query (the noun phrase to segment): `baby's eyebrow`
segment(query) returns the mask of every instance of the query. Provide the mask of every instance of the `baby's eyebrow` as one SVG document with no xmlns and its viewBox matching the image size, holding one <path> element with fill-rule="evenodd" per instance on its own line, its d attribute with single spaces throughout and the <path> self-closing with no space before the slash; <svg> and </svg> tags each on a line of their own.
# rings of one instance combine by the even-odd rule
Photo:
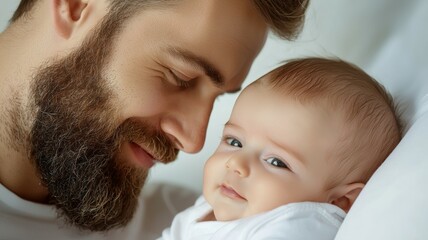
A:
<svg viewBox="0 0 428 240">
<path fill-rule="evenodd" d="M 272 139 L 269 139 L 270 143 L 271 142 L 277 147 L 281 149 L 282 149 L 293 157 L 296 161 L 294 161 L 292 162 L 297 162 L 301 164 L 301 165 L 305 167 L 307 165 L 307 161 L 303 156 L 303 154 L 302 154 L 283 142 L 279 143 L 279 142 Z M 230 127 L 235 128 L 239 130 L 242 129 L 240 126 L 233 123 L 229 121 L 227 121 L 224 126 L 225 127 Z"/>
<path fill-rule="evenodd" d="M 285 143 L 281 142 L 281 143 L 275 141 L 271 139 L 270 139 L 273 144 L 282 149 L 293 157 L 293 159 L 298 160 L 296 161 L 302 165 L 302 166 L 306 166 L 307 165 L 307 161 L 300 152 L 297 151 Z M 295 160 L 294 162 L 296 162 Z"/>
<path fill-rule="evenodd" d="M 240 126 L 233 123 L 229 121 L 227 121 L 224 126 L 225 127 L 229 127 L 236 128 L 241 130 L 243 128 L 241 127 Z"/>
</svg>

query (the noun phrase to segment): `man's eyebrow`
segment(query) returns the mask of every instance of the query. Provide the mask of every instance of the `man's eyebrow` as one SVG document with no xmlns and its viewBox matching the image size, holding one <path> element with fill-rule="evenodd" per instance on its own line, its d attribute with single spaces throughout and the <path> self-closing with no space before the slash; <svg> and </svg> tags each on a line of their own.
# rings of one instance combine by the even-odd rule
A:
<svg viewBox="0 0 428 240">
<path fill-rule="evenodd" d="M 214 65 L 205 59 L 201 57 L 197 56 L 193 53 L 187 50 L 174 47 L 171 47 L 167 48 L 167 53 L 183 61 L 203 70 L 205 74 L 209 77 L 214 84 L 219 88 L 224 87 L 225 83 L 223 75 L 220 72 Z"/>
</svg>

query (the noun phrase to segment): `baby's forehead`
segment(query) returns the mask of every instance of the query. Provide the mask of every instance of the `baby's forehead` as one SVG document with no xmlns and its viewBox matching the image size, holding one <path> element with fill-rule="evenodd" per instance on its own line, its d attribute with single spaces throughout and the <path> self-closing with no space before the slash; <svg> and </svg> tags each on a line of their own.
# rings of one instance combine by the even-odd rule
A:
<svg viewBox="0 0 428 240">
<path fill-rule="evenodd" d="M 263 95 L 264 98 L 269 98 L 286 102 L 300 106 L 305 108 L 312 109 L 320 114 L 326 114 L 341 115 L 345 113 L 346 109 L 344 101 L 346 101 L 346 97 L 341 98 L 342 94 L 335 94 L 329 95 L 326 93 L 313 94 L 305 92 L 304 94 L 294 90 L 290 90 L 287 86 L 279 86 L 273 85 L 268 81 L 271 76 L 267 75 L 257 80 L 245 88 L 243 90 L 240 95 L 241 98 L 252 99 L 257 96 Z M 341 104 L 339 102 L 342 100 Z"/>
<path fill-rule="evenodd" d="M 300 111 L 297 113 L 304 113 L 308 116 L 318 120 L 315 124 L 320 128 L 326 125 L 329 125 L 340 130 L 342 134 L 341 138 L 349 138 L 355 134 L 358 130 L 355 125 L 355 122 L 349 121 L 349 106 L 343 102 L 345 99 L 340 102 L 339 98 L 331 98 L 325 95 L 301 96 L 297 94 L 290 93 L 285 87 L 274 87 L 265 84 L 261 81 L 253 85 L 247 87 L 248 89 L 246 94 L 248 99 L 254 99 L 258 92 L 263 92 L 263 96 L 266 98 L 270 98 L 274 101 L 281 102 L 288 105 L 292 105 L 296 108 L 304 109 L 304 111 Z M 281 104 L 276 105 L 278 113 L 283 111 Z"/>
<path fill-rule="evenodd" d="M 234 115 L 242 113 L 241 109 L 249 110 L 255 113 L 253 115 L 264 114 L 269 114 L 269 116 L 264 116 L 266 121 L 271 121 L 276 118 L 285 120 L 274 127 L 279 128 L 285 124 L 290 124 L 289 120 L 293 120 L 297 121 L 301 120 L 301 124 L 305 123 L 313 129 L 337 129 L 342 130 L 348 127 L 348 122 L 345 121 L 345 114 L 342 108 L 332 105 L 327 98 L 318 98 L 302 100 L 296 96 L 269 86 L 267 86 L 259 82 L 246 87 L 239 97 L 234 110 Z M 294 119 L 287 117 L 287 115 L 295 115 Z M 348 130 L 342 132 L 352 134 Z"/>
</svg>

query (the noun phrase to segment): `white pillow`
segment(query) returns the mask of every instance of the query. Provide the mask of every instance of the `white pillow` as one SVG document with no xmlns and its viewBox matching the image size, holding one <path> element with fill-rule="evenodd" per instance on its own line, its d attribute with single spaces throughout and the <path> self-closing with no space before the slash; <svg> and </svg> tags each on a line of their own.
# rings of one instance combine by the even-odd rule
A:
<svg viewBox="0 0 428 240">
<path fill-rule="evenodd" d="M 337 240 L 364 239 L 382 239 L 395 240 L 428 239 L 428 227 L 427 223 L 428 213 L 428 191 L 427 187 L 428 179 L 428 47 L 428 32 L 426 26 L 428 22 L 428 1 L 409 1 L 413 4 L 412 12 L 405 21 L 396 26 L 387 39 L 368 70 L 370 74 L 387 87 L 401 106 L 406 126 L 405 136 L 393 152 L 370 180 L 355 203 L 345 220 L 336 237 Z"/>
</svg>

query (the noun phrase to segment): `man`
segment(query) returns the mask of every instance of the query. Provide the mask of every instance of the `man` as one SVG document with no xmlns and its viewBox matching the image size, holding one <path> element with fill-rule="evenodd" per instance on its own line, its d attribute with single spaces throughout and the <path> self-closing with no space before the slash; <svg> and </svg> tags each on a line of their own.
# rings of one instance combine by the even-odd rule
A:
<svg viewBox="0 0 428 240">
<path fill-rule="evenodd" d="M 126 239 L 139 236 L 142 212 L 139 196 L 150 168 L 157 161 L 164 163 L 173 161 L 179 151 L 194 153 L 199 151 L 204 143 L 206 129 L 214 99 L 221 94 L 238 91 L 254 59 L 262 48 L 269 28 L 285 38 L 293 38 L 300 28 L 308 2 L 303 0 L 203 0 L 22 0 L 9 26 L 0 36 L 0 217 L 0 238 L 65 239 L 97 238 Z"/>
</svg>

